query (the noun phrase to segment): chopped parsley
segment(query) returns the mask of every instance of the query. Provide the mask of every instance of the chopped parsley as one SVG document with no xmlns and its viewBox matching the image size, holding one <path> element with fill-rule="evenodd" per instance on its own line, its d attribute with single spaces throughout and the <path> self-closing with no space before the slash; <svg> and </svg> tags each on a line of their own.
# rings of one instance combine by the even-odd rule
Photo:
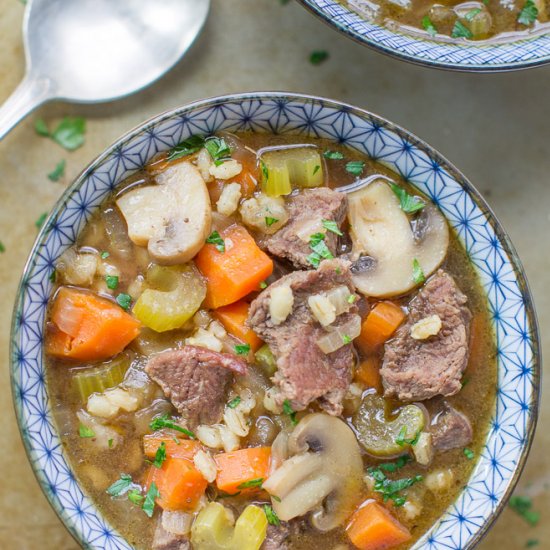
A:
<svg viewBox="0 0 550 550">
<path fill-rule="evenodd" d="M 280 503 L 281 502 L 281 498 L 275 495 L 270 495 L 273 500 Z"/>
<path fill-rule="evenodd" d="M 375 479 L 374 491 L 381 494 L 384 502 L 391 500 L 396 508 L 404 505 L 406 501 L 406 497 L 400 493 L 414 484 L 423 480 L 423 478 L 420 474 L 410 478 L 405 478 L 394 480 L 388 478 L 380 466 L 384 466 L 384 464 L 377 467 L 368 468 L 369 474 Z M 387 472 L 392 470 L 386 469 Z"/>
<path fill-rule="evenodd" d="M 48 278 L 50 281 L 50 282 L 54 283 L 56 282 L 57 274 L 55 267 L 51 272 Z"/>
<path fill-rule="evenodd" d="M 62 160 L 58 162 L 53 170 L 47 176 L 51 181 L 56 182 L 63 176 L 65 172 L 66 162 L 63 158 Z"/>
<path fill-rule="evenodd" d="M 330 259 L 334 258 L 333 254 L 331 253 L 326 244 L 325 239 L 325 234 L 320 232 L 314 234 L 310 236 L 310 241 L 309 245 L 313 252 L 309 254 L 307 258 L 310 263 L 316 268 L 318 267 L 322 259 Z"/>
<path fill-rule="evenodd" d="M 465 457 L 469 460 L 471 460 L 475 457 L 475 453 L 470 449 L 468 448 L 464 448 L 463 453 Z"/>
<path fill-rule="evenodd" d="M 428 15 L 425 15 L 422 19 L 422 25 L 424 29 L 425 30 L 432 36 L 436 35 L 438 31 L 434 24 Z"/>
<path fill-rule="evenodd" d="M 128 310 L 130 306 L 132 299 L 130 295 L 126 293 L 121 293 L 117 295 L 115 299 L 119 306 L 123 308 L 124 310 Z"/>
<path fill-rule="evenodd" d="M 220 165 L 231 157 L 231 148 L 223 138 L 215 137 L 210 137 L 205 140 L 204 145 L 214 162 L 216 166 Z"/>
<path fill-rule="evenodd" d="M 206 243 L 211 244 L 213 244 L 218 251 L 222 253 L 226 252 L 225 251 L 225 242 L 220 235 L 218 231 L 213 231 L 210 235 L 206 240 Z"/>
<path fill-rule="evenodd" d="M 43 137 L 49 137 L 50 135 L 46 122 L 42 119 L 37 119 L 34 124 L 35 130 L 37 134 Z"/>
<path fill-rule="evenodd" d="M 259 285 L 260 289 L 264 289 L 267 288 L 268 285 L 267 284 L 265 281 L 261 281 Z"/>
<path fill-rule="evenodd" d="M 105 278 L 106 284 L 109 289 L 114 290 L 118 287 L 119 282 L 119 278 L 118 276 L 110 275 L 106 275 Z"/>
<path fill-rule="evenodd" d="M 108 447 L 111 448 L 113 447 L 113 443 L 114 441 L 112 438 L 108 440 Z"/>
<path fill-rule="evenodd" d="M 350 294 L 347 299 L 347 301 L 349 304 L 353 304 L 357 300 L 357 296 L 353 294 Z"/>
<path fill-rule="evenodd" d="M 120 496 L 124 494 L 134 485 L 131 476 L 124 473 L 120 475 L 120 479 L 114 482 L 106 491 L 110 496 L 115 497 Z"/>
<path fill-rule="evenodd" d="M 266 518 L 269 524 L 276 526 L 280 526 L 280 520 L 279 518 L 273 509 L 270 505 L 267 504 L 263 506 L 263 507 Z"/>
<path fill-rule="evenodd" d="M 466 20 L 471 22 L 480 12 L 481 14 L 481 9 L 479 8 L 474 8 L 470 10 L 464 15 L 464 17 Z"/>
<path fill-rule="evenodd" d="M 110 253 L 106 251 L 105 251 L 103 252 L 102 252 L 100 256 L 102 260 L 103 259 L 107 259 L 110 255 Z"/>
<path fill-rule="evenodd" d="M 455 23 L 451 33 L 452 38 L 462 38 L 471 39 L 473 36 L 473 34 L 468 27 L 467 27 L 458 19 Z"/>
<path fill-rule="evenodd" d="M 271 226 L 279 221 L 279 220 L 273 217 L 265 217 L 265 223 L 267 227 L 271 227 Z"/>
<path fill-rule="evenodd" d="M 390 183 L 392 190 L 399 200 L 400 202 L 400 207 L 402 211 L 408 214 L 411 214 L 421 210 L 425 207 L 425 203 L 419 197 L 411 195 L 405 190 L 396 184 Z"/>
<path fill-rule="evenodd" d="M 539 12 L 533 0 L 527 0 L 524 5 L 518 16 L 517 21 L 521 24 L 528 26 L 534 23 L 538 16 Z"/>
<path fill-rule="evenodd" d="M 413 280 L 415 284 L 419 284 L 423 283 L 426 279 L 424 273 L 420 264 L 416 258 L 414 258 L 413 261 L 412 269 L 413 273 Z"/>
<path fill-rule="evenodd" d="M 153 515 L 155 504 L 155 499 L 160 497 L 160 493 L 155 482 L 152 482 L 150 487 L 146 494 L 145 499 L 143 503 L 142 508 L 146 515 L 151 518 Z"/>
<path fill-rule="evenodd" d="M 269 172 L 268 168 L 266 164 L 263 160 L 260 160 L 260 165 L 264 180 L 268 180 L 269 176 Z"/>
<path fill-rule="evenodd" d="M 296 411 L 294 411 L 288 399 L 285 399 L 283 403 L 283 413 L 289 416 L 291 422 L 294 426 L 298 424 L 298 420 L 296 418 Z"/>
<path fill-rule="evenodd" d="M 363 161 L 351 161 L 346 164 L 346 171 L 351 174 L 357 176 L 361 175 L 365 167 L 365 162 Z"/>
<path fill-rule="evenodd" d="M 316 165 L 314 168 L 312 175 L 315 175 L 320 169 L 321 168 L 320 165 Z"/>
<path fill-rule="evenodd" d="M 91 438 L 95 437 L 95 435 L 94 431 L 90 428 L 86 426 L 81 423 L 79 426 L 79 436 L 82 438 Z"/>
<path fill-rule="evenodd" d="M 185 140 L 181 142 L 170 150 L 168 154 L 167 159 L 169 161 L 175 160 L 183 157 L 188 156 L 197 152 L 204 146 L 204 137 L 199 135 L 194 135 Z"/>
<path fill-rule="evenodd" d="M 509 503 L 510 508 L 523 518 L 526 522 L 533 526 L 537 525 L 539 521 L 540 517 L 539 512 L 532 510 L 532 501 L 529 497 L 519 496 L 511 496 Z"/>
<path fill-rule="evenodd" d="M 329 231 L 336 234 L 336 235 L 343 236 L 343 234 L 340 230 L 337 223 L 335 221 L 329 220 L 324 220 L 323 218 L 322 223 L 323 227 Z"/>
<path fill-rule="evenodd" d="M 328 59 L 329 57 L 329 53 L 325 50 L 315 50 L 317 51 L 313 51 L 310 55 L 310 63 L 314 65 L 318 65 L 322 63 Z"/>
<path fill-rule="evenodd" d="M 421 433 L 421 431 L 418 431 L 413 438 L 407 438 L 407 427 L 403 426 L 400 431 L 395 441 L 397 445 L 402 446 L 406 444 L 413 446 L 415 446 L 417 443 Z"/>
<path fill-rule="evenodd" d="M 342 338 L 344 344 L 350 344 L 352 341 L 351 337 L 348 335 L 343 335 Z"/>
<path fill-rule="evenodd" d="M 532 548 L 539 545 L 540 541 L 536 539 L 528 539 L 525 545 L 526 548 Z"/>
<path fill-rule="evenodd" d="M 378 464 L 377 468 L 384 471 L 392 473 L 404 467 L 407 463 L 411 461 L 411 457 L 408 455 L 404 455 L 397 458 L 395 462 L 389 462 Z"/>
<path fill-rule="evenodd" d="M 5 250 L 5 246 L 0 240 L 0 253 L 4 253 L 6 249 Z"/>
<path fill-rule="evenodd" d="M 234 346 L 235 353 L 238 355 L 248 355 L 249 353 L 251 348 L 249 344 L 240 344 Z"/>
<path fill-rule="evenodd" d="M 72 151 L 78 148 L 84 144 L 84 136 L 86 129 L 86 122 L 84 118 L 80 117 L 64 117 L 52 133 L 50 132 L 47 125 L 43 119 L 39 119 L 35 121 L 35 131 L 41 136 L 48 137 L 66 149 Z"/>
<path fill-rule="evenodd" d="M 128 499 L 129 501 L 136 505 L 141 506 L 142 503 L 145 497 L 144 497 L 138 489 L 132 489 L 127 492 Z"/>
<path fill-rule="evenodd" d="M 157 468 L 161 468 L 163 464 L 167 457 L 166 452 L 166 445 L 164 441 L 162 441 L 160 445 L 157 449 L 154 460 L 153 461 L 153 465 Z"/>
<path fill-rule="evenodd" d="M 39 229 L 42 227 L 48 215 L 47 213 L 42 213 L 39 217 L 35 222 L 35 226 Z"/>
<path fill-rule="evenodd" d="M 326 150 L 323 154 L 323 155 L 326 159 L 333 160 L 340 160 L 344 159 L 344 154 L 338 151 Z"/>
<path fill-rule="evenodd" d="M 229 402 L 227 406 L 232 409 L 236 408 L 241 402 L 242 400 L 240 396 L 237 396 Z"/>
<path fill-rule="evenodd" d="M 252 479 L 244 482 L 238 485 L 236 488 L 240 490 L 248 488 L 261 488 L 264 480 L 264 478 L 255 478 L 257 479 Z"/>
<path fill-rule="evenodd" d="M 168 413 L 154 419 L 150 424 L 150 429 L 154 431 L 161 429 L 166 428 L 172 429 L 183 433 L 192 439 L 195 439 L 196 437 L 194 433 L 178 425 L 172 421 L 168 417 Z"/>
</svg>

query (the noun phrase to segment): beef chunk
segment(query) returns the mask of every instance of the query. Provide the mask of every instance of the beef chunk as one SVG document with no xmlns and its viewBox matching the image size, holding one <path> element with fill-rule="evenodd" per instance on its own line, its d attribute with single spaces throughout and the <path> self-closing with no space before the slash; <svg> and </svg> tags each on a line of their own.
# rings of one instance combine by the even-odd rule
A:
<svg viewBox="0 0 550 550">
<path fill-rule="evenodd" d="M 165 530 L 162 525 L 161 521 L 159 521 L 155 530 L 151 550 L 191 550 L 191 545 L 187 537 L 173 534 Z"/>
<path fill-rule="evenodd" d="M 347 207 L 347 198 L 345 194 L 324 187 L 316 189 L 304 190 L 297 195 L 289 199 L 288 208 L 290 218 L 289 222 L 269 239 L 266 244 L 268 251 L 275 256 L 289 260 L 297 269 L 304 268 L 309 269 L 313 267 L 307 258 L 312 252 L 309 243 L 310 235 L 324 230 L 322 220 L 334 221 L 340 226 L 345 219 Z M 330 231 L 326 231 L 325 242 L 332 254 L 336 256 L 337 235 Z"/>
<path fill-rule="evenodd" d="M 287 540 L 290 534 L 290 530 L 286 522 L 281 522 L 279 526 L 268 525 L 266 538 L 261 546 L 260 550 L 288 550 L 289 546 Z"/>
<path fill-rule="evenodd" d="M 232 378 L 232 372 L 246 374 L 246 363 L 241 359 L 233 355 L 220 353 L 201 347 L 187 345 L 180 350 L 172 351 L 166 351 L 152 357 L 146 365 L 145 370 L 152 379 L 159 384 L 166 395 L 191 427 L 201 424 L 211 424 L 219 422 L 221 418 L 226 397 L 226 389 Z"/>
<path fill-rule="evenodd" d="M 385 351 L 381 374 L 386 396 L 406 401 L 423 400 L 439 395 L 451 396 L 461 390 L 461 376 L 467 365 L 469 353 L 469 329 L 471 314 L 465 305 L 467 301 L 466 296 L 460 291 L 452 277 L 440 269 L 423 287 L 409 305 L 409 317 L 406 323 L 398 329 L 396 336 L 385 345 Z M 443 325 L 438 334 L 425 340 L 414 340 L 411 335 L 411 327 L 419 321 L 431 315 L 438 315 Z"/>
<path fill-rule="evenodd" d="M 467 416 L 450 405 L 445 402 L 442 410 L 435 415 L 430 426 L 430 431 L 432 435 L 432 440 L 435 450 L 442 452 L 457 448 L 463 448 L 471 443 L 473 436 L 473 431 L 472 426 Z"/>
<path fill-rule="evenodd" d="M 327 354 L 323 353 L 317 344 L 318 339 L 328 332 L 314 317 L 308 304 L 308 297 L 345 285 L 353 295 L 354 289 L 348 263 L 340 260 L 326 260 L 320 263 L 319 269 L 310 271 L 298 271 L 288 274 L 271 285 L 252 302 L 249 312 L 248 324 L 256 333 L 268 343 L 277 361 L 278 370 L 273 378 L 273 382 L 280 389 L 275 398 L 280 404 L 289 399 L 294 410 L 304 410 L 314 399 L 319 399 L 321 405 L 329 414 L 340 415 L 342 410 L 342 401 L 351 381 L 351 371 L 354 361 L 354 350 L 351 344 L 344 345 L 334 352 Z M 294 301 L 292 311 L 285 321 L 277 325 L 272 322 L 269 310 L 272 289 L 287 284 L 292 290 Z M 341 313 L 327 330 L 341 326 L 357 317 L 357 305 L 350 304 L 347 312 Z"/>
</svg>

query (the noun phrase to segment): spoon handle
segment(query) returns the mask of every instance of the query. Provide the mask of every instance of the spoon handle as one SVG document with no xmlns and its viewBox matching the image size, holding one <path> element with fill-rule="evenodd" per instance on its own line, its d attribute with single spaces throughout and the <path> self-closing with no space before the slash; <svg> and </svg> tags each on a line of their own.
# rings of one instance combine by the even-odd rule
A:
<svg viewBox="0 0 550 550">
<path fill-rule="evenodd" d="M 6 134 L 26 116 L 41 104 L 51 99 L 52 84 L 50 80 L 45 78 L 37 78 L 27 74 L 9 98 L 4 103 L 0 108 L 0 140 L 4 138 Z"/>
</svg>

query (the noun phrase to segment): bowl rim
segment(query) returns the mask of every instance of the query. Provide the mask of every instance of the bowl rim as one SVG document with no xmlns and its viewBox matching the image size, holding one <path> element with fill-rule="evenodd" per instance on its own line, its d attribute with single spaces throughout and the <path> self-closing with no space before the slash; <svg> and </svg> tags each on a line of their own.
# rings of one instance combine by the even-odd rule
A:
<svg viewBox="0 0 550 550">
<path fill-rule="evenodd" d="M 540 67 L 550 63 L 550 53 L 544 56 L 527 61 L 517 61 L 501 63 L 468 64 L 440 61 L 428 58 L 423 58 L 403 52 L 395 48 L 388 47 L 371 38 L 366 37 L 352 28 L 352 26 L 344 24 L 334 19 L 313 0 L 297 0 L 297 2 L 319 19 L 329 26 L 350 38 L 355 42 L 390 57 L 405 61 L 414 65 L 458 72 L 487 74 L 509 72 L 524 70 Z M 344 5 L 340 4 L 342 8 L 362 19 L 366 22 L 392 33 L 396 36 L 409 36 L 419 43 L 429 43 L 435 46 L 443 43 L 418 36 L 407 35 L 401 32 L 390 30 L 372 23 Z M 539 34 L 533 36 L 492 44 L 493 48 L 518 43 L 527 43 L 540 38 L 545 34 Z M 487 44 L 479 45 L 480 50 Z M 453 44 L 444 44 L 448 46 Z"/>
<path fill-rule="evenodd" d="M 124 143 L 134 138 L 139 134 L 164 121 L 201 108 L 212 108 L 228 102 L 252 100 L 293 100 L 304 101 L 323 106 L 345 109 L 363 119 L 371 119 L 381 123 L 391 131 L 404 134 L 414 146 L 429 152 L 430 156 L 438 161 L 467 193 L 482 212 L 486 221 L 490 222 L 508 257 L 523 298 L 532 340 L 533 390 L 529 406 L 532 413 L 527 422 L 526 437 L 521 446 L 521 453 L 499 503 L 485 519 L 473 538 L 469 540 L 464 550 L 473 549 L 483 538 L 504 509 L 524 469 L 533 441 L 540 410 L 542 362 L 539 326 L 532 295 L 522 263 L 503 226 L 477 189 L 457 168 L 433 147 L 413 133 L 381 116 L 348 103 L 320 96 L 302 93 L 278 91 L 261 91 L 257 92 L 241 92 L 210 97 L 190 102 L 178 107 L 164 111 L 147 119 L 123 134 L 92 160 L 63 192 L 46 218 L 30 250 L 18 285 L 13 309 L 9 345 L 9 362 L 12 402 L 21 439 L 34 475 L 46 499 L 68 531 L 79 544 L 88 547 L 88 543 L 81 539 L 72 521 L 54 500 L 44 473 L 38 469 L 38 462 L 32 455 L 32 445 L 23 430 L 23 413 L 18 406 L 16 397 L 17 391 L 15 375 L 16 367 L 14 359 L 18 330 L 17 323 L 18 313 L 23 303 L 25 284 L 39 246 L 49 230 L 50 223 L 66 206 L 73 192 L 82 186 L 89 174 Z M 463 494 L 464 488 L 457 496 L 455 501 Z M 97 510 L 96 504 L 92 500 L 93 508 Z M 487 432 L 486 442 L 491 432 Z M 43 343 L 41 349 L 43 357 Z"/>
</svg>

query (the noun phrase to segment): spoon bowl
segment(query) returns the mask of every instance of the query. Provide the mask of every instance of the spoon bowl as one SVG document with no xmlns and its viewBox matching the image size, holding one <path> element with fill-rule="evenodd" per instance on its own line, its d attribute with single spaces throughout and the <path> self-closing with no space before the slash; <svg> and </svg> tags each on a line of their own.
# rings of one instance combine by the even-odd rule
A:
<svg viewBox="0 0 550 550">
<path fill-rule="evenodd" d="M 26 8 L 23 29 L 27 68 L 25 78 L 0 110 L 0 139 L 27 114 L 44 102 L 57 99 L 80 103 L 89 103 L 113 100 L 136 92 L 155 81 L 176 64 L 200 32 L 208 15 L 210 0 L 127 0 L 120 2 L 105 0 L 30 0 Z"/>
</svg>

